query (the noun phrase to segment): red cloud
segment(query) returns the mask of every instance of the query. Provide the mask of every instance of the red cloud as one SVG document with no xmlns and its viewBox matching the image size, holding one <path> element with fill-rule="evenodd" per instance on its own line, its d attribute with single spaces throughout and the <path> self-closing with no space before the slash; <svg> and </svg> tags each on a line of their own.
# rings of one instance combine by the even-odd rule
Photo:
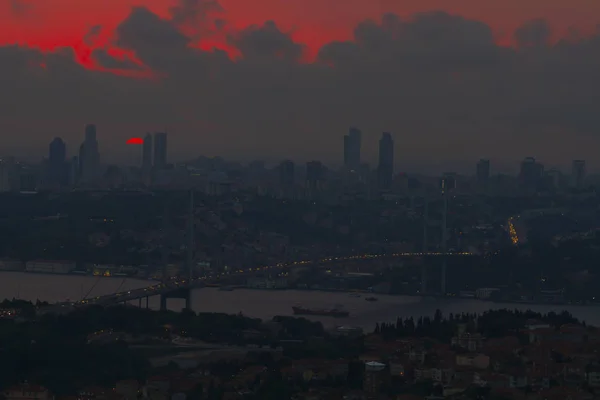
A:
<svg viewBox="0 0 600 400">
<path fill-rule="evenodd" d="M 597 22 L 595 16 L 600 15 L 600 3 L 584 0 L 495 0 L 488 2 L 477 0 L 422 0 L 410 2 L 400 2 L 393 0 L 346 0 L 341 7 L 339 0 L 306 0 L 300 1 L 260 0 L 252 1 L 240 0 L 172 0 L 144 0 L 144 6 L 161 17 L 180 21 L 187 36 L 193 23 L 203 26 L 197 32 L 197 42 L 193 45 L 206 50 L 214 47 L 224 49 L 232 56 L 238 53 L 227 40 L 226 30 L 240 32 L 253 25 L 260 26 L 272 19 L 284 32 L 293 31 L 292 37 L 296 43 L 306 43 L 308 56 L 314 56 L 323 45 L 334 40 L 347 40 L 353 38 L 352 31 L 357 24 L 366 19 L 379 19 L 382 14 L 389 12 L 406 17 L 420 11 L 441 10 L 484 22 L 491 26 L 498 42 L 506 44 L 510 43 L 514 31 L 525 22 L 534 18 L 542 18 L 549 22 L 555 36 L 565 36 L 570 28 L 575 27 L 584 32 L 592 32 Z M 0 21 L 3 27 L 0 31 L 0 45 L 17 43 L 46 50 L 53 50 L 60 47 L 73 47 L 80 63 L 90 68 L 101 68 L 91 54 L 94 49 L 107 45 L 113 37 L 115 29 L 129 14 L 133 6 L 139 4 L 139 0 L 47 0 L 35 3 L 24 0 L 4 0 L 0 5 L 0 15 L 7 16 Z M 90 42 L 90 31 L 94 40 Z"/>
</svg>

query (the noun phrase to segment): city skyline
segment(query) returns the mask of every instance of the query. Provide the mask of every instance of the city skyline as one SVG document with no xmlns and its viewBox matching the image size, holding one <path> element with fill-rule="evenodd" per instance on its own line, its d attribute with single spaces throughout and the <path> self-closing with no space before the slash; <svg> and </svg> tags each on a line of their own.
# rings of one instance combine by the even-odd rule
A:
<svg viewBox="0 0 600 400">
<path fill-rule="evenodd" d="M 363 131 L 361 158 L 373 164 L 377 158 L 377 137 L 384 131 L 394 132 L 398 167 L 405 169 L 469 170 L 475 159 L 489 158 L 495 166 L 512 166 L 529 154 L 549 165 L 568 165 L 572 159 L 587 159 L 590 171 L 595 171 L 595 149 L 600 147 L 599 101 L 592 88 L 600 84 L 599 52 L 600 34 L 591 28 L 599 18 L 594 5 L 583 6 L 572 14 L 555 12 L 540 3 L 535 13 L 523 10 L 505 31 L 490 19 L 492 14 L 478 15 L 464 5 L 446 14 L 436 0 L 405 11 L 392 4 L 375 9 L 351 4 L 353 19 L 345 22 L 345 35 L 318 35 L 320 43 L 308 40 L 301 26 L 298 30 L 272 14 L 234 26 L 229 18 L 243 5 L 224 1 L 218 18 L 205 2 L 145 2 L 146 7 L 129 8 L 127 1 L 111 25 L 90 14 L 78 42 L 56 37 L 53 52 L 35 31 L 28 42 L 21 30 L 43 17 L 45 8 L 27 1 L 17 17 L 12 9 L 10 28 L 0 35 L 0 75 L 5 79 L 0 116 L 0 147 L 3 154 L 44 155 L 48 137 L 61 137 L 66 143 L 75 143 L 79 135 L 77 127 L 94 120 L 102 132 L 102 151 L 116 161 L 125 157 L 124 138 L 150 131 L 169 131 L 169 152 L 173 160 L 188 159 L 203 154 L 241 160 L 266 159 L 322 160 L 327 163 L 340 163 L 339 136 L 352 124 Z M 222 36 L 231 52 L 212 51 L 212 47 L 223 47 Z M 91 49 L 85 60 L 82 48 Z M 201 7 L 183 8 L 187 3 Z M 39 28 L 47 34 L 47 25 Z M 580 30 L 567 32 L 571 26 Z"/>
<path fill-rule="evenodd" d="M 383 175 L 387 175 L 399 173 L 427 174 L 429 171 L 411 171 L 397 166 L 394 159 L 395 149 L 395 143 L 393 139 L 393 133 L 383 132 L 378 142 L 378 149 L 377 158 L 374 163 L 362 159 L 362 131 L 353 125 L 348 129 L 348 133 L 342 136 L 341 153 L 342 159 L 335 162 L 322 164 L 335 169 L 342 168 L 360 173 L 367 167 L 378 173 L 378 181 L 382 179 L 382 169 L 386 171 Z M 167 150 L 167 132 L 147 132 L 143 138 L 139 137 L 129 138 L 124 145 L 128 148 L 124 162 L 116 165 L 136 166 L 147 172 L 153 168 L 163 169 L 170 163 L 178 163 L 191 161 L 191 159 L 181 160 L 172 160 Z M 495 170 L 490 170 L 490 158 L 481 158 L 464 170 L 448 168 L 435 172 L 442 175 L 449 172 L 467 175 L 473 174 L 479 181 L 483 175 L 488 177 L 495 174 L 509 174 L 522 175 L 523 163 L 530 160 L 540 166 L 542 173 L 556 171 L 573 176 L 578 175 L 582 177 L 587 176 L 589 172 L 587 160 L 575 159 L 561 166 L 551 165 L 545 165 L 534 157 L 526 156 L 517 162 L 510 171 L 501 164 L 499 169 L 494 163 Z M 81 163 L 83 146 L 91 131 L 94 140 L 96 140 L 96 124 L 85 124 L 85 140 L 80 146 L 79 155 L 68 156 L 67 143 L 57 136 L 50 142 L 48 151 L 41 161 L 46 160 L 57 169 L 56 165 L 65 162 L 69 157 Z M 314 161 L 323 162 L 313 158 L 306 161 L 300 161 L 293 159 L 245 159 L 246 163 L 261 161 L 269 163 L 278 168 L 287 163 L 292 163 L 292 171 L 295 164 L 300 163 L 308 164 Z M 391 183 L 392 178 L 388 177 L 383 179 Z M 208 157 L 201 154 L 195 157 Z M 116 164 L 113 161 L 104 165 Z M 230 160 L 237 163 L 244 161 Z M 100 147 L 97 140 L 95 146 Z M 382 186 L 390 186 L 388 182 Z M 580 182 L 584 178 L 578 178 Z"/>
</svg>

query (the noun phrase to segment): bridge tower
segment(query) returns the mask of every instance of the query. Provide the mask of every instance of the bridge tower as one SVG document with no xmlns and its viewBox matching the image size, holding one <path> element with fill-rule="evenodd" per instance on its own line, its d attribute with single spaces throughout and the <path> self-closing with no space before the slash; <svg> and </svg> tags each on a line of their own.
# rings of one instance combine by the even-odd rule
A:
<svg viewBox="0 0 600 400">
<path fill-rule="evenodd" d="M 441 245 L 443 255 L 442 256 L 441 281 L 441 294 L 446 296 L 446 279 L 447 257 L 447 211 L 448 205 L 446 181 L 444 177 L 442 180 L 442 185 L 441 192 L 443 200 L 442 226 Z"/>
<path fill-rule="evenodd" d="M 185 267 L 183 271 L 187 279 L 189 279 L 188 284 L 191 284 L 191 279 L 193 278 L 194 240 L 193 236 L 194 228 L 194 190 L 189 190 L 189 212 L 187 218 L 187 258 Z M 161 294 L 160 299 L 160 310 L 167 310 L 167 298 L 176 298 L 185 299 L 185 308 L 191 309 L 192 305 L 191 300 L 191 293 L 192 291 L 190 287 L 182 287 L 167 293 Z M 168 285 L 169 281 L 167 278 L 167 271 L 166 267 L 168 262 L 168 255 L 166 243 L 167 231 L 167 208 L 165 214 L 165 243 L 163 243 L 163 283 Z"/>
<path fill-rule="evenodd" d="M 426 195 L 423 199 L 424 203 L 424 207 L 423 216 L 424 220 L 423 227 L 423 247 L 422 252 L 427 254 L 428 250 L 428 236 L 429 214 L 428 216 L 429 201 Z M 423 262 L 421 269 L 421 293 L 424 294 L 427 292 L 427 262 Z"/>
<path fill-rule="evenodd" d="M 162 272 L 162 276 L 161 281 L 164 282 L 166 281 L 167 273 L 167 266 L 169 259 L 169 255 L 170 251 L 169 246 L 167 242 L 167 238 L 170 226 L 170 215 L 169 210 L 166 204 L 163 215 L 163 233 L 161 243 L 161 254 Z"/>
<path fill-rule="evenodd" d="M 194 252 L 195 243 L 194 238 L 194 212 L 195 208 L 194 199 L 194 189 L 192 188 L 189 193 L 189 211 L 187 225 L 188 230 L 187 235 L 187 256 L 186 265 L 188 278 L 190 282 L 193 278 L 193 274 Z M 191 289 L 189 289 L 186 298 L 186 308 L 191 311 Z"/>
</svg>

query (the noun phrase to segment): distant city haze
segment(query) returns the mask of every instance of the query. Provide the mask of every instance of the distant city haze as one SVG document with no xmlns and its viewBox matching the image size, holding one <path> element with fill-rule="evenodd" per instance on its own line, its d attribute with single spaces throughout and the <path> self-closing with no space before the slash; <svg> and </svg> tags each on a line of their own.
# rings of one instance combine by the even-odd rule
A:
<svg viewBox="0 0 600 400">
<path fill-rule="evenodd" d="M 344 165 L 342 138 L 352 125 L 361 130 L 361 159 L 377 168 L 378 141 L 384 131 L 393 134 L 395 171 L 471 171 L 479 158 L 490 159 L 493 171 L 516 171 L 519 160 L 531 156 L 548 167 L 569 168 L 573 159 L 587 160 L 587 171 L 597 172 L 596 151 L 600 146 L 600 99 L 595 88 L 600 87 L 600 3 L 583 0 L 529 0 L 526 5 L 518 0 L 462 1 L 457 4 L 434 0 L 403 2 L 353 0 L 345 3 L 343 14 L 334 0 L 280 2 L 265 0 L 249 3 L 238 0 L 157 0 L 135 1 L 13 0 L 0 2 L 3 29 L 0 33 L 0 153 L 37 159 L 46 155 L 48 143 L 56 136 L 65 140 L 67 157 L 77 156 L 84 126 L 95 123 L 101 163 L 125 162 L 128 156 L 125 140 L 152 132 L 169 132 L 168 161 L 219 155 L 231 160 L 304 161 L 320 160 L 329 165 Z"/>
</svg>

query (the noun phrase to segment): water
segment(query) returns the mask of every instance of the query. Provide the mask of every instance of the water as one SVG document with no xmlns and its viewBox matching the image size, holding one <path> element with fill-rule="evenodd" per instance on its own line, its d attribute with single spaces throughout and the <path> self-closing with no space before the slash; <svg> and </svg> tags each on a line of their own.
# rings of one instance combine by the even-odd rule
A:
<svg viewBox="0 0 600 400">
<path fill-rule="evenodd" d="M 402 296 L 375 295 L 379 300 L 375 302 L 364 301 L 364 297 L 352 297 L 348 293 L 309 291 L 268 291 L 237 289 L 233 291 L 220 291 L 214 287 L 194 290 L 192 297 L 193 311 L 204 312 L 242 313 L 248 316 L 269 320 L 276 315 L 292 315 L 291 307 L 295 305 L 318 308 L 330 308 L 341 304 L 352 315 L 348 318 L 336 318 L 312 316 L 308 317 L 313 320 L 320 321 L 328 328 L 342 325 L 359 326 L 366 330 L 372 330 L 376 322 L 388 322 L 395 321 L 396 317 L 409 317 L 432 316 L 438 308 L 446 315 L 450 313 L 479 313 L 492 309 L 506 308 L 531 309 L 538 312 L 560 311 L 567 310 L 576 317 L 592 325 L 600 326 L 600 314 L 595 306 L 583 306 L 523 305 L 485 302 L 472 299 L 439 299 Z M 1 272 L 0 277 L 0 299 L 18 298 L 31 301 L 40 300 L 52 303 L 69 299 L 73 301 L 80 299 L 89 292 L 88 297 L 92 297 L 149 286 L 151 281 L 133 279 L 111 278 L 100 278 L 88 276 L 72 276 L 29 274 L 14 272 Z M 184 301 L 180 299 L 168 299 L 168 308 L 179 312 L 184 306 Z M 149 299 L 149 308 L 159 309 L 159 298 L 156 296 Z M 137 300 L 130 304 L 138 305 Z M 145 307 L 145 298 L 141 302 Z"/>
</svg>

